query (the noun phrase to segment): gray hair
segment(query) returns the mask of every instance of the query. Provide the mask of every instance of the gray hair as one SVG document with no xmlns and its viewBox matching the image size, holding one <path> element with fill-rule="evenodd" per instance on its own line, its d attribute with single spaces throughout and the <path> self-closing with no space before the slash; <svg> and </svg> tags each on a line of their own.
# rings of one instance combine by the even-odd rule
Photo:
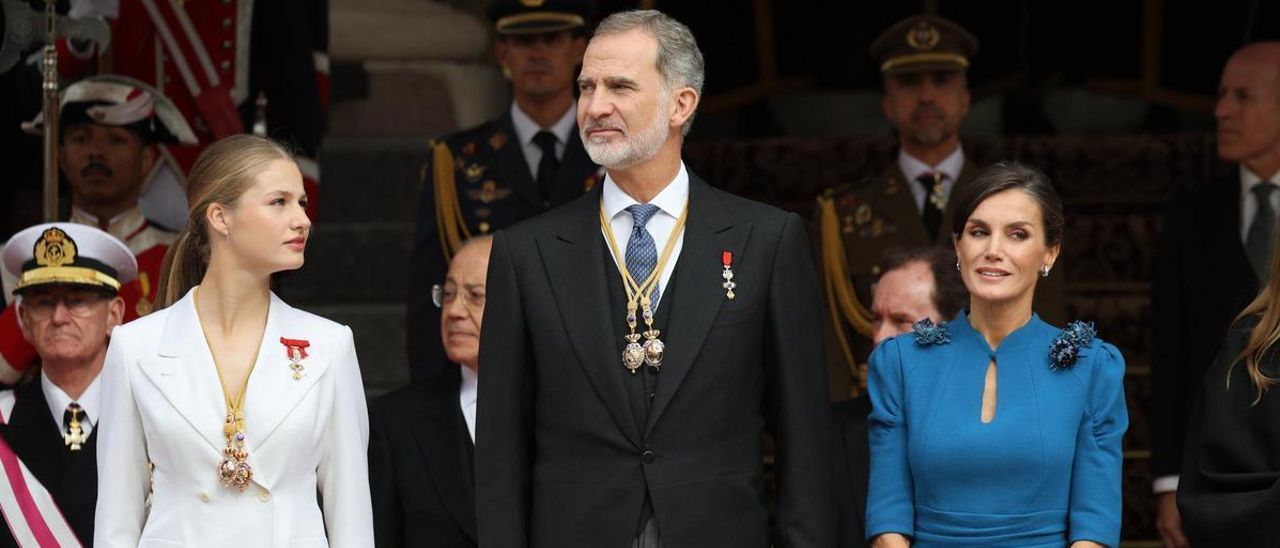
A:
<svg viewBox="0 0 1280 548">
<path fill-rule="evenodd" d="M 656 67 L 663 79 L 665 88 L 668 92 L 678 87 L 690 87 L 701 95 L 705 77 L 705 64 L 703 56 L 690 29 L 672 17 L 656 10 L 632 10 L 612 14 L 600 22 L 595 31 L 595 37 L 622 34 L 637 29 L 642 29 L 654 38 L 658 45 Z M 682 135 L 687 135 L 695 118 L 691 115 L 682 127 Z"/>
</svg>

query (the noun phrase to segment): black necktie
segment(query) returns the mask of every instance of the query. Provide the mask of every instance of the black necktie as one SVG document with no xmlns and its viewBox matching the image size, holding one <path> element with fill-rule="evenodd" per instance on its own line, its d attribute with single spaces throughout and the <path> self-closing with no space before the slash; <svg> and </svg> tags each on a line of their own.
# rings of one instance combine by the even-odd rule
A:
<svg viewBox="0 0 1280 548">
<path fill-rule="evenodd" d="M 944 175 L 940 172 L 921 174 L 916 180 L 924 189 L 926 194 L 922 209 L 923 224 L 930 241 L 936 238 L 942 219 L 944 203 L 942 180 Z"/>
<path fill-rule="evenodd" d="M 556 148 L 557 138 L 551 132 L 543 130 L 534 135 L 533 141 L 542 150 L 542 155 L 538 165 L 536 181 L 539 193 L 545 202 L 549 202 L 551 197 L 553 183 L 560 163 L 556 155 Z"/>
<path fill-rule="evenodd" d="M 1270 198 L 1271 194 L 1278 189 L 1276 185 L 1264 180 L 1251 189 L 1257 201 L 1257 209 L 1254 217 L 1248 229 L 1246 239 L 1246 249 L 1247 255 L 1260 280 L 1265 284 L 1268 278 L 1268 271 L 1275 225 L 1276 221 L 1276 214 Z"/>
</svg>

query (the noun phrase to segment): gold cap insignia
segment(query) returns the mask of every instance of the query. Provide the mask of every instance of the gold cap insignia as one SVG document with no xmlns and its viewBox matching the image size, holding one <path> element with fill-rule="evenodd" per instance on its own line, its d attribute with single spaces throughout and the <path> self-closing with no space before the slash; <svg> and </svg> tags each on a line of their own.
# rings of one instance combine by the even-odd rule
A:
<svg viewBox="0 0 1280 548">
<path fill-rule="evenodd" d="M 909 30 L 906 36 L 907 44 L 913 48 L 920 51 L 926 51 L 931 50 L 938 45 L 940 38 L 940 34 L 936 27 L 926 21 L 920 21 Z"/>
<path fill-rule="evenodd" d="M 34 255 L 37 265 L 44 267 L 57 267 L 73 263 L 77 253 L 76 244 L 65 232 L 57 228 L 48 228 L 35 243 Z"/>
<path fill-rule="evenodd" d="M 545 2 L 545 0 L 519 0 L 521 5 L 527 7 L 534 8 L 542 6 Z"/>
</svg>

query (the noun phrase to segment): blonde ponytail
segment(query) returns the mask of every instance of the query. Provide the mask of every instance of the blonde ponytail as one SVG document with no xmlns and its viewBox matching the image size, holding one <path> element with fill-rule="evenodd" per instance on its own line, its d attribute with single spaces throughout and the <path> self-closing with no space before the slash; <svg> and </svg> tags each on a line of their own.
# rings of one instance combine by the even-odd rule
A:
<svg viewBox="0 0 1280 548">
<path fill-rule="evenodd" d="M 188 223 L 168 249 L 163 262 L 161 280 L 157 295 L 157 308 L 164 308 L 179 300 L 202 280 L 209 263 L 209 230 L 205 218 L 208 208 L 215 203 L 230 207 L 254 184 L 258 174 L 265 170 L 270 163 L 279 160 L 294 161 L 292 155 L 277 142 L 251 135 L 234 135 L 210 144 L 199 157 L 188 176 Z"/>
</svg>

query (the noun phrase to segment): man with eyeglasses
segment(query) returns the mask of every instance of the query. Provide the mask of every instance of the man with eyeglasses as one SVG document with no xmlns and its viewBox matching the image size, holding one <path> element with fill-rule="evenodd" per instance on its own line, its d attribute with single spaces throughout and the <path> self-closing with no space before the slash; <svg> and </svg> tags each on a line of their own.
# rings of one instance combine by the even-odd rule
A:
<svg viewBox="0 0 1280 548">
<path fill-rule="evenodd" d="M 495 57 L 510 85 L 513 103 L 499 117 L 433 141 L 421 172 L 422 186 L 414 248 L 410 263 L 407 317 L 408 334 L 434 332 L 439 326 L 426 289 L 445 275 L 448 263 L 464 241 L 473 236 L 487 235 L 568 202 L 597 185 L 604 178 L 601 169 L 588 157 L 576 126 L 575 77 L 583 55 L 593 3 L 586 0 L 490 0 L 487 5 L 496 35 L 493 45 Z M 407 343 L 411 379 L 417 380 L 439 369 L 444 354 L 436 338 L 409 336 Z"/>
<path fill-rule="evenodd" d="M 381 398 L 370 407 L 369 465 L 375 521 L 375 540 L 378 547 L 421 546 L 429 539 L 432 546 L 465 548 L 477 547 L 473 464 L 479 340 L 485 304 L 485 287 L 492 237 L 482 236 L 467 241 L 454 256 L 444 282 L 432 287 L 432 299 L 440 314 L 440 335 L 449 363 L 433 375 Z"/>
<path fill-rule="evenodd" d="M 70 223 L 51 223 L 31 227 L 16 234 L 4 248 L 3 267 L 17 278 L 14 293 L 23 338 L 35 348 L 40 359 L 39 378 L 0 393 L 0 466 L 8 481 L 0 481 L 0 511 L 9 527 L 0 529 L 0 546 L 85 546 L 92 540 L 97 488 L 95 450 L 98 415 L 103 391 L 98 379 L 104 364 L 111 330 L 122 322 L 126 306 L 118 291 L 137 275 L 137 262 L 126 244 L 96 228 Z"/>
</svg>

